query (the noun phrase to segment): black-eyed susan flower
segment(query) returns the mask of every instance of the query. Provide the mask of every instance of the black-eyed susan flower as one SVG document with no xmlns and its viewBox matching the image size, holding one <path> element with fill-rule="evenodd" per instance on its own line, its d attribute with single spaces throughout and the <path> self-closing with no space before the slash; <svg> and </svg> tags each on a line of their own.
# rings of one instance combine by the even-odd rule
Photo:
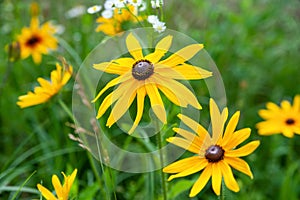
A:
<svg viewBox="0 0 300 200">
<path fill-rule="evenodd" d="M 262 109 L 258 111 L 259 116 L 265 120 L 265 121 L 257 123 L 256 126 L 260 135 L 270 135 L 282 133 L 285 136 L 290 138 L 294 136 L 294 134 L 300 134 L 300 95 L 295 95 L 293 105 L 288 101 L 284 99 L 281 103 L 281 107 L 272 102 L 267 103 L 266 106 L 267 109 Z"/>
<path fill-rule="evenodd" d="M 109 88 L 118 85 L 114 91 L 105 97 L 98 110 L 97 118 L 100 118 L 112 104 L 114 104 L 106 125 L 110 127 L 123 116 L 130 106 L 135 98 L 137 98 L 137 112 L 135 120 L 132 127 L 128 133 L 130 134 L 134 131 L 141 119 L 144 107 L 144 99 L 148 94 L 152 110 L 161 122 L 166 123 L 166 113 L 162 99 L 159 90 L 171 101 L 178 106 L 185 107 L 189 104 L 197 109 L 201 109 L 201 106 L 193 93 L 185 86 L 176 80 L 193 80 L 206 78 L 212 75 L 212 73 L 199 67 L 193 66 L 189 64 L 185 63 L 203 48 L 203 44 L 192 44 L 181 49 L 162 61 L 161 59 L 168 51 L 172 43 L 172 36 L 170 35 L 165 37 L 158 42 L 153 53 L 144 56 L 139 42 L 131 32 L 126 39 L 127 48 L 132 57 L 121 58 L 107 62 L 94 65 L 94 68 L 108 73 L 120 75 L 118 77 L 110 81 L 99 93 L 93 101 L 94 102 Z"/>
<path fill-rule="evenodd" d="M 138 16 L 138 13 L 137 8 L 131 5 L 126 6 L 128 7 L 116 8 L 112 9 L 114 10 L 104 10 L 101 17 L 97 18 L 96 22 L 99 23 L 98 27 L 96 28 L 96 32 L 102 32 L 107 35 L 109 36 L 113 36 L 128 29 L 133 27 L 126 27 L 126 24 L 131 23 L 136 23 L 139 21 L 137 20 L 142 20 L 142 17 Z"/>
<path fill-rule="evenodd" d="M 163 169 L 164 172 L 168 173 L 172 173 L 168 180 L 171 181 L 172 179 L 187 176 L 202 171 L 201 174 L 194 184 L 188 196 L 193 197 L 195 196 L 204 188 L 211 176 L 212 179 L 212 188 L 217 195 L 220 195 L 221 183 L 223 179 L 227 187 L 234 192 L 239 192 L 239 187 L 233 175 L 231 167 L 253 178 L 249 165 L 243 160 L 240 157 L 246 156 L 250 154 L 259 146 L 260 142 L 258 141 L 253 141 L 241 147 L 237 148 L 237 147 L 250 136 L 251 128 L 244 128 L 239 130 L 235 130 L 241 113 L 238 111 L 232 116 L 227 125 L 224 133 L 224 125 L 228 116 L 228 109 L 224 108 L 222 112 L 220 112 L 215 102 L 211 99 L 210 102 L 210 112 L 212 127 L 212 134 L 210 135 L 206 129 L 195 121 L 188 117 L 183 115 L 178 115 L 182 122 L 188 126 L 194 133 L 181 128 L 174 128 L 173 130 L 183 137 L 171 137 L 166 140 L 197 155 L 174 162 Z"/>
<path fill-rule="evenodd" d="M 39 21 L 37 17 L 32 17 L 30 25 L 30 27 L 24 27 L 21 32 L 17 39 L 20 45 L 21 53 L 21 58 L 24 59 L 31 55 L 33 59 L 34 62 L 38 64 L 41 62 L 42 58 L 42 54 L 48 54 L 50 50 L 54 50 L 57 49 L 57 40 L 54 36 L 56 29 L 49 23 L 51 22 L 47 22 L 40 26 Z"/>
<path fill-rule="evenodd" d="M 62 185 L 58 177 L 55 175 L 52 176 L 52 184 L 55 190 L 56 196 L 50 191 L 46 188 L 40 184 L 36 184 L 38 189 L 41 193 L 44 198 L 48 200 L 68 200 L 68 195 L 69 197 L 70 190 L 75 179 L 77 173 L 77 169 L 75 169 L 72 173 L 71 175 L 67 176 L 62 171 L 62 173 L 64 177 L 64 184 Z"/>
<path fill-rule="evenodd" d="M 59 92 L 63 86 L 67 83 L 70 78 L 72 74 L 73 70 L 72 66 L 66 65 L 64 65 L 64 69 L 58 64 L 56 64 L 56 70 L 51 71 L 51 81 L 41 78 L 36 79 L 39 83 L 41 85 L 34 88 L 34 92 L 29 92 L 25 95 L 20 96 L 18 99 L 17 105 L 21 107 L 22 108 L 24 108 L 40 104 L 47 102 L 50 98 Z"/>
</svg>

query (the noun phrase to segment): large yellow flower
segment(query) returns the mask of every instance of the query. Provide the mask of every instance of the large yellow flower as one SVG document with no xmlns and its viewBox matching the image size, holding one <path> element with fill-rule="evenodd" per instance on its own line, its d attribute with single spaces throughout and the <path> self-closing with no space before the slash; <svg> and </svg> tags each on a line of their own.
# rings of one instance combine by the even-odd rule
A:
<svg viewBox="0 0 300 200">
<path fill-rule="evenodd" d="M 63 86 L 67 83 L 70 78 L 72 74 L 73 70 L 72 66 L 64 65 L 64 69 L 58 64 L 56 64 L 56 70 L 51 71 L 51 81 L 42 78 L 38 78 L 37 81 L 39 82 L 40 86 L 34 88 L 34 92 L 29 92 L 25 95 L 20 96 L 18 99 L 17 105 L 18 105 L 22 108 L 40 104 L 46 102 L 53 96 L 58 93 Z"/>
<path fill-rule="evenodd" d="M 37 184 L 38 190 L 42 193 L 43 197 L 47 199 L 48 200 L 68 200 L 69 193 L 72 185 L 75 179 L 77 173 L 77 169 L 75 169 L 72 173 L 71 175 L 67 176 L 62 172 L 62 173 L 64 177 L 64 184 L 62 185 L 60 181 L 56 175 L 53 175 L 52 178 L 52 183 L 54 187 L 57 197 L 56 197 L 46 188 L 40 184 Z"/>
<path fill-rule="evenodd" d="M 93 101 L 94 102 L 109 88 L 118 85 L 118 87 L 104 99 L 100 106 L 97 117 L 100 118 L 113 103 L 115 103 L 107 122 L 107 126 L 111 127 L 115 122 L 119 120 L 130 106 L 135 98 L 137 98 L 137 114 L 133 125 L 128 134 L 132 133 L 140 121 L 143 113 L 145 95 L 149 96 L 152 109 L 155 114 L 161 122 L 166 123 L 166 113 L 162 99 L 159 90 L 170 100 L 175 104 L 179 106 L 185 107 L 189 104 L 198 109 L 202 109 L 197 99 L 191 91 L 182 84 L 174 79 L 183 80 L 189 80 L 206 78 L 212 75 L 212 73 L 198 67 L 185 63 L 204 47 L 202 44 L 192 44 L 180 50 L 163 60 L 160 59 L 167 53 L 172 41 L 172 36 L 167 36 L 158 42 L 153 53 L 144 56 L 139 42 L 131 32 L 126 39 L 127 48 L 132 57 L 121 58 L 107 62 L 94 65 L 94 68 L 105 72 L 119 75 L 118 77 L 110 81 L 99 93 Z"/>
<path fill-rule="evenodd" d="M 115 8 L 113 12 L 113 16 L 110 18 L 101 17 L 97 18 L 96 22 L 99 23 L 98 27 L 96 28 L 96 32 L 102 32 L 109 36 L 113 36 L 128 29 L 133 27 L 125 27 L 129 25 L 126 23 L 137 23 L 138 21 L 143 19 L 139 16 L 137 16 L 137 10 L 134 6 L 128 5 L 127 7 L 121 8 Z M 136 15 L 137 17 L 133 16 Z"/>
<path fill-rule="evenodd" d="M 167 139 L 167 141 L 196 154 L 196 156 L 183 159 L 169 165 L 163 169 L 164 172 L 169 173 L 177 173 L 170 176 L 169 181 L 175 178 L 187 176 L 203 170 L 200 176 L 194 184 L 190 192 L 190 197 L 196 196 L 204 187 L 212 176 L 212 188 L 217 195 L 220 195 L 221 182 L 223 178 L 226 185 L 230 190 L 237 192 L 239 191 L 239 187 L 232 173 L 231 167 L 246 174 L 252 178 L 253 176 L 248 164 L 243 160 L 239 158 L 250 154 L 259 146 L 260 142 L 258 141 L 253 141 L 239 148 L 235 148 L 250 136 L 251 128 L 246 128 L 235 131 L 239 118 L 240 112 L 238 111 L 230 118 L 224 133 L 224 125 L 228 116 L 228 109 L 224 108 L 221 114 L 215 102 L 211 98 L 210 103 L 210 112 L 212 124 L 212 135 L 209 134 L 206 129 L 195 121 L 188 117 L 180 114 L 179 117 L 192 131 L 198 134 L 196 135 L 187 130 L 179 128 L 174 128 L 173 130 L 183 137 L 172 137 Z"/>
<path fill-rule="evenodd" d="M 258 114 L 266 121 L 260 122 L 256 124 L 257 130 L 258 128 L 258 133 L 262 135 L 269 135 L 282 133 L 285 136 L 290 138 L 294 136 L 294 132 L 296 134 L 300 134 L 300 95 L 296 95 L 294 98 L 294 102 L 292 106 L 290 102 L 286 100 L 285 100 L 281 102 L 281 107 L 276 105 L 275 103 L 270 102 L 266 104 L 267 109 L 263 109 L 259 110 Z"/>
<path fill-rule="evenodd" d="M 41 26 L 39 26 L 39 21 L 37 17 L 32 17 L 30 27 L 24 27 L 21 32 L 21 33 L 18 37 L 18 41 L 20 45 L 21 53 L 21 58 L 24 59 L 31 55 L 32 55 L 33 61 L 38 64 L 41 62 L 42 58 L 42 54 L 46 54 L 51 50 L 55 50 L 57 47 L 57 39 L 53 36 L 56 31 L 56 29 L 52 26 L 51 26 L 50 22 L 45 23 Z"/>
</svg>

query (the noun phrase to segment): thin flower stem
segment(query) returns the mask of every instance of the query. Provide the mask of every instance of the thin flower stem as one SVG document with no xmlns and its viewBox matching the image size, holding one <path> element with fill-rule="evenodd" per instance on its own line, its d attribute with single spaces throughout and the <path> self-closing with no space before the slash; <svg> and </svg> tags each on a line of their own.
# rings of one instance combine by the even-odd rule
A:
<svg viewBox="0 0 300 200">
<path fill-rule="evenodd" d="M 131 11 L 127 5 L 125 5 L 126 10 L 135 18 L 141 27 L 145 27 L 144 26 L 135 14 Z"/>
<path fill-rule="evenodd" d="M 220 194 L 221 193 L 219 197 L 219 200 L 225 200 L 225 190 L 226 190 L 225 186 L 224 181 L 222 181 L 221 188 Z"/>
<path fill-rule="evenodd" d="M 156 136 L 157 140 L 158 147 L 159 151 L 160 159 L 161 168 L 160 172 L 162 184 L 163 195 L 163 199 L 166 200 L 167 200 L 167 187 L 166 178 L 164 172 L 163 173 L 162 169 L 164 166 L 164 161 L 162 147 L 162 145 L 163 147 L 161 138 L 162 136 L 160 131 L 159 131 Z"/>
<path fill-rule="evenodd" d="M 59 98 L 58 102 L 59 102 L 60 105 L 70 118 L 74 121 L 75 120 L 73 115 L 71 111 L 65 103 Z"/>
</svg>

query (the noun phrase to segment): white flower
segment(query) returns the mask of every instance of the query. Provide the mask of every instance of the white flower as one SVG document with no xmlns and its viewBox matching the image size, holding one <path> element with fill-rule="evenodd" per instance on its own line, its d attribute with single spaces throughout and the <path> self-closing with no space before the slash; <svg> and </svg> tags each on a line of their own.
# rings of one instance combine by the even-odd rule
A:
<svg viewBox="0 0 300 200">
<path fill-rule="evenodd" d="M 107 19 L 112 18 L 113 14 L 113 10 L 107 9 L 105 10 L 101 13 L 102 17 L 106 18 Z"/>
<path fill-rule="evenodd" d="M 86 7 L 82 5 L 77 5 L 79 6 L 74 7 L 66 12 L 65 14 L 67 18 L 73 18 L 83 15 L 86 11 Z"/>
<path fill-rule="evenodd" d="M 128 0 L 128 4 L 129 3 L 134 6 L 137 7 L 141 6 L 143 2 L 142 0 Z"/>
<path fill-rule="evenodd" d="M 147 17 L 147 21 L 152 24 L 159 22 L 158 16 L 156 15 L 150 15 Z"/>
<path fill-rule="evenodd" d="M 163 0 L 151 0 L 151 4 L 152 8 L 155 8 L 153 9 L 158 8 L 163 5 Z"/>
<path fill-rule="evenodd" d="M 141 11 L 141 12 L 146 10 L 147 6 L 146 2 L 143 1 L 140 8 L 139 7 L 139 11 Z"/>
<path fill-rule="evenodd" d="M 125 7 L 125 6 L 127 2 L 127 0 L 113 0 L 113 2 L 116 8 L 121 8 Z"/>
<path fill-rule="evenodd" d="M 160 33 L 164 31 L 165 31 L 166 27 L 164 22 L 161 22 L 159 21 L 155 23 L 154 22 L 153 27 L 155 30 L 156 31 Z"/>
<path fill-rule="evenodd" d="M 64 26 L 60 24 L 54 26 L 55 30 L 55 33 L 59 35 L 63 33 L 64 33 L 65 29 L 65 26 Z"/>
<path fill-rule="evenodd" d="M 106 0 L 105 4 L 104 2 L 104 7 L 106 10 L 110 10 L 114 9 L 114 4 L 113 0 Z"/>
<path fill-rule="evenodd" d="M 89 14 L 93 14 L 99 12 L 102 8 L 102 6 L 100 5 L 95 5 L 93 6 L 88 8 L 87 11 Z"/>
</svg>

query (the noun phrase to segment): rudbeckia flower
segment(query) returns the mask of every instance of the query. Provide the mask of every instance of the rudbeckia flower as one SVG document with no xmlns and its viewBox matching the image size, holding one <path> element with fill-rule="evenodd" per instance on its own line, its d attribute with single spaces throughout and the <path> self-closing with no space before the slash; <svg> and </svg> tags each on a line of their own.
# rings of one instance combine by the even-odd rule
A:
<svg viewBox="0 0 300 200">
<path fill-rule="evenodd" d="M 198 67 L 185 63 L 204 47 L 202 44 L 192 44 L 180 50 L 163 60 L 160 59 L 167 53 L 172 41 L 172 36 L 167 36 L 158 42 L 153 53 L 144 56 L 139 42 L 131 32 L 126 39 L 127 48 L 132 57 L 121 58 L 107 62 L 94 65 L 94 68 L 108 73 L 120 75 L 118 77 L 110 81 L 99 93 L 93 101 L 94 103 L 108 88 L 119 85 L 114 91 L 105 97 L 99 108 L 97 118 L 100 118 L 113 103 L 115 103 L 108 119 L 106 125 L 110 127 L 123 116 L 130 106 L 135 98 L 137 98 L 137 114 L 133 125 L 128 133 L 130 134 L 134 131 L 141 119 L 143 113 L 145 97 L 148 95 L 154 113 L 162 123 L 166 123 L 166 113 L 162 99 L 159 90 L 171 101 L 178 106 L 185 107 L 189 104 L 198 109 L 202 109 L 195 96 L 186 86 L 175 80 L 189 80 L 202 79 L 211 76 L 212 73 Z"/>
<path fill-rule="evenodd" d="M 267 109 L 263 109 L 259 110 L 258 114 L 266 121 L 260 122 L 256 124 L 256 128 L 258 129 L 258 133 L 261 135 L 269 135 L 282 133 L 285 136 L 290 138 L 294 136 L 294 134 L 300 134 L 300 95 L 296 95 L 294 98 L 293 106 L 289 101 L 285 100 L 281 102 L 281 107 L 277 105 L 274 103 L 270 102 L 266 104 Z"/>
<path fill-rule="evenodd" d="M 31 55 L 35 63 L 38 64 L 41 62 L 42 58 L 42 54 L 48 54 L 50 49 L 51 50 L 55 50 L 57 47 L 57 39 L 53 36 L 56 31 L 56 29 L 48 22 L 44 24 L 41 26 L 39 25 L 39 21 L 37 17 L 32 17 L 30 27 L 24 27 L 22 30 L 20 35 L 18 35 L 18 41 L 20 45 L 21 53 L 21 58 L 24 59 Z"/>
<path fill-rule="evenodd" d="M 126 24 L 131 23 L 136 23 L 139 21 L 137 20 L 142 20 L 142 17 L 138 16 L 137 9 L 133 6 L 128 4 L 127 8 L 114 8 L 114 10 L 107 10 L 103 11 L 104 15 L 98 18 L 97 18 L 96 22 L 99 23 L 98 27 L 96 28 L 96 32 L 102 32 L 107 35 L 109 36 L 113 36 L 128 29 L 133 27 L 126 27 Z M 107 12 L 112 14 L 111 16 L 107 17 L 105 13 L 107 13 Z M 126 9 L 128 8 L 129 10 Z"/>
<path fill-rule="evenodd" d="M 58 64 L 56 64 L 56 70 L 51 71 L 51 81 L 41 78 L 36 79 L 39 83 L 41 85 L 34 88 L 34 92 L 29 92 L 25 95 L 20 96 L 18 99 L 17 105 L 23 108 L 40 104 L 47 102 L 50 98 L 59 92 L 63 86 L 67 83 L 70 78 L 72 74 L 73 70 L 72 66 L 70 66 L 66 65 L 65 69 L 61 69 L 63 68 Z"/>
<path fill-rule="evenodd" d="M 57 197 L 56 197 L 46 188 L 40 184 L 37 184 L 38 191 L 39 190 L 42 194 L 42 196 L 48 200 L 68 200 L 69 193 L 76 176 L 77 172 L 77 169 L 75 169 L 72 173 L 71 175 L 67 176 L 62 172 L 62 173 L 64 177 L 64 184 L 62 185 L 58 177 L 55 175 L 52 176 L 52 183 L 56 193 Z"/>
<path fill-rule="evenodd" d="M 163 172 L 174 174 L 167 179 L 170 181 L 175 178 L 183 177 L 202 171 L 201 174 L 194 184 L 188 196 L 193 197 L 195 196 L 204 188 L 211 176 L 212 179 L 212 187 L 216 195 L 220 195 L 221 183 L 223 179 L 227 187 L 234 192 L 239 192 L 239 186 L 233 175 L 231 167 L 247 175 L 252 179 L 253 177 L 252 173 L 248 164 L 239 157 L 250 155 L 259 145 L 260 141 L 253 141 L 241 147 L 237 148 L 237 147 L 250 136 L 251 128 L 244 128 L 239 130 L 235 130 L 239 119 L 240 112 L 238 111 L 232 116 L 228 123 L 224 133 L 224 125 L 228 116 L 228 109 L 224 108 L 222 112 L 220 112 L 215 102 L 211 99 L 210 102 L 210 112 L 212 127 L 212 135 L 202 126 L 192 119 L 186 116 L 180 114 L 178 115 L 184 124 L 192 130 L 192 132 L 181 128 L 174 128 L 173 130 L 183 137 L 171 137 L 167 139 L 167 141 L 191 152 L 196 155 L 174 162 L 163 169 Z"/>
</svg>

